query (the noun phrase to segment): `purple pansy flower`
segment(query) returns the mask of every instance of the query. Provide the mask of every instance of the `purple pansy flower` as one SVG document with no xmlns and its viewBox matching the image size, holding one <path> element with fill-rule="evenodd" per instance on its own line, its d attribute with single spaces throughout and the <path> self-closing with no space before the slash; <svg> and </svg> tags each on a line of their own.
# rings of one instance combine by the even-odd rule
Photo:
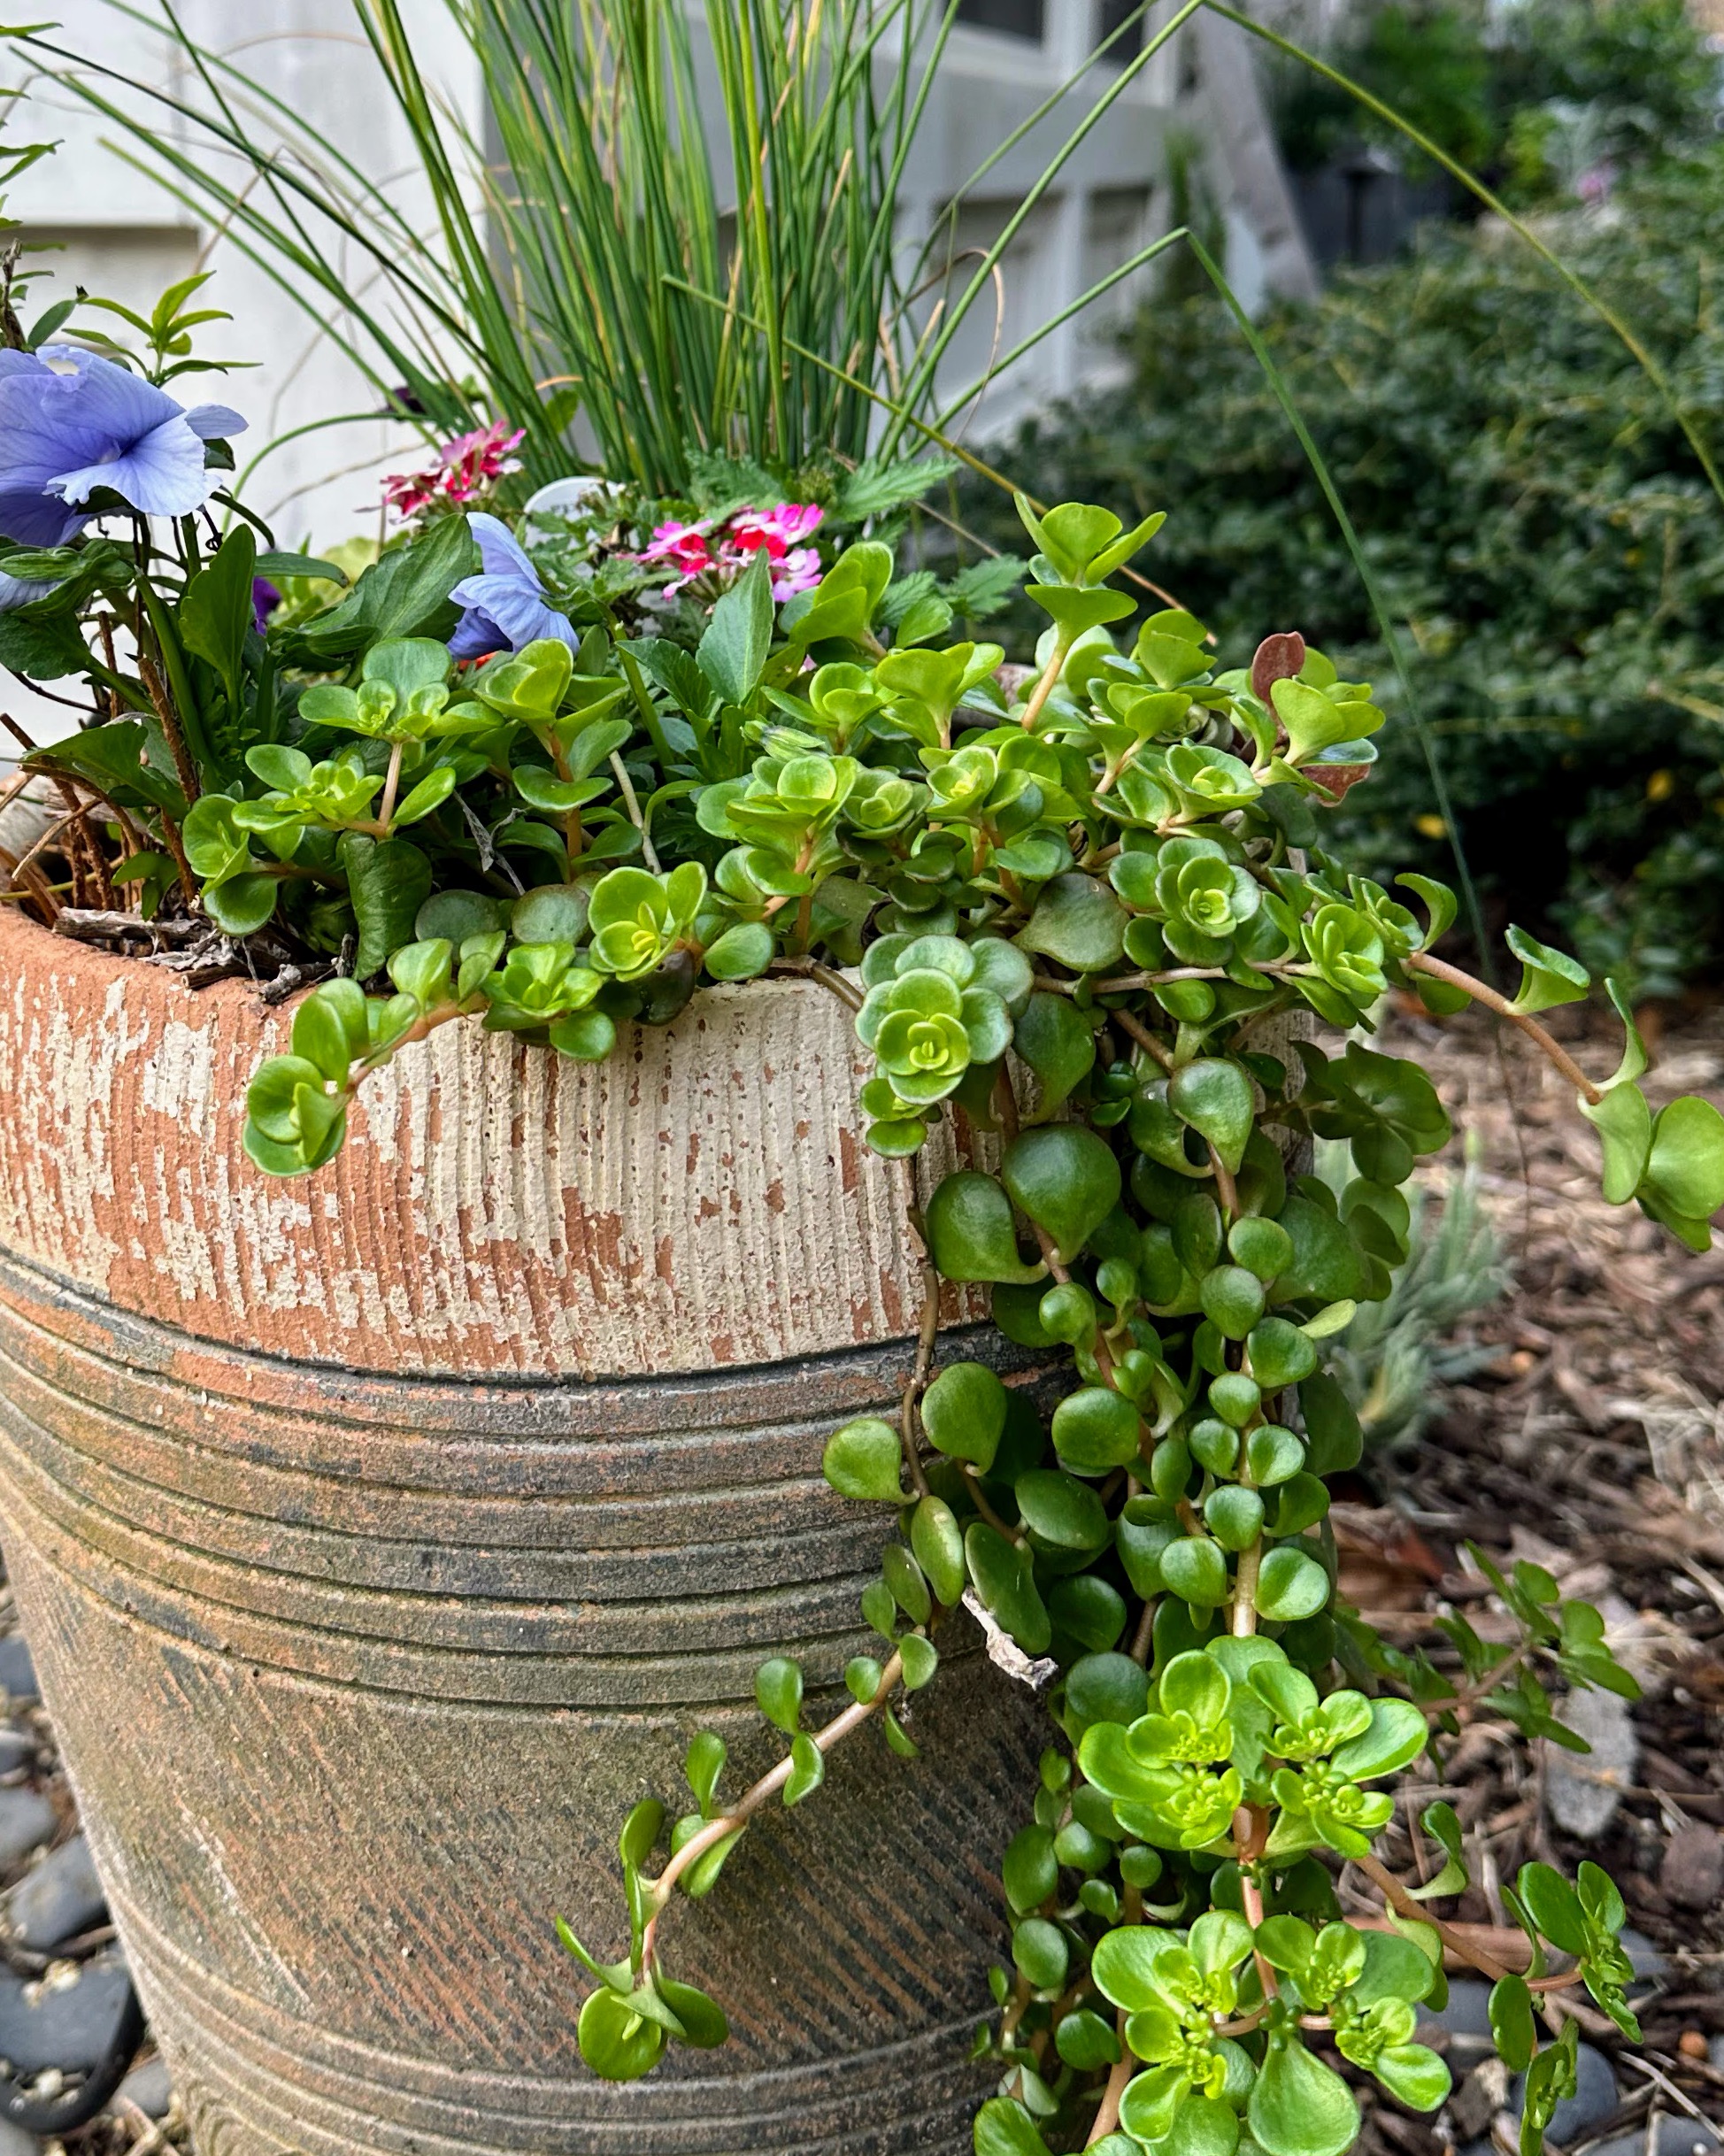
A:
<svg viewBox="0 0 1724 2156">
<path fill-rule="evenodd" d="M 283 594 L 279 588 L 266 577 L 257 576 L 252 580 L 251 593 L 254 622 L 260 635 L 264 632 L 270 617 L 281 603 Z"/>
<path fill-rule="evenodd" d="M 450 597 L 466 610 L 448 643 L 451 655 L 458 660 L 479 658 L 501 651 L 518 651 L 541 637 L 558 639 L 575 650 L 580 643 L 570 621 L 549 605 L 539 574 L 504 524 L 487 512 L 470 512 L 466 520 L 481 553 L 481 572 L 456 584 Z"/>
<path fill-rule="evenodd" d="M 204 443 L 242 432 L 246 422 L 223 405 L 202 405 L 189 412 L 165 392 L 112 362 L 70 347 L 51 347 L 42 353 L 0 350 L 0 534 L 30 546 L 50 547 L 65 543 L 84 527 L 93 514 L 81 507 L 97 488 L 110 488 L 143 515 L 181 516 L 201 506 L 215 483 L 204 465 Z"/>
</svg>

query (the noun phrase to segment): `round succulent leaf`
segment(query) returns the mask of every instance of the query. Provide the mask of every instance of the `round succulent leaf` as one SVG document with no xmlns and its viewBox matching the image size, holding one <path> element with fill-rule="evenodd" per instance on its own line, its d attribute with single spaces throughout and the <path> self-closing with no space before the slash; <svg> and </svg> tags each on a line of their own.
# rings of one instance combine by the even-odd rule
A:
<svg viewBox="0 0 1724 2156">
<path fill-rule="evenodd" d="M 1240 1437 L 1237 1430 L 1215 1418 L 1209 1416 L 1190 1428 L 1186 1441 L 1195 1459 L 1212 1473 L 1218 1475 L 1231 1475 L 1239 1454 Z"/>
<path fill-rule="evenodd" d="M 1150 2011 L 1166 2002 L 1158 1978 L 1158 1966 L 1166 1954 L 1181 1950 L 1181 1943 L 1174 1935 L 1157 1928 L 1139 1925 L 1112 1930 L 1096 1944 L 1091 1960 L 1091 1973 L 1099 1990 L 1112 2004 L 1130 2013 Z M 1161 1867 L 1158 1859 L 1156 1871 L 1158 1876 Z"/>
<path fill-rule="evenodd" d="M 604 1012 L 588 1008 L 562 1017 L 550 1026 L 548 1036 L 551 1046 L 573 1060 L 596 1063 L 604 1060 L 614 1051 L 617 1040 L 616 1022 Z"/>
<path fill-rule="evenodd" d="M 775 947 L 772 931 L 763 921 L 739 921 L 733 924 L 705 949 L 702 961 L 708 974 L 718 982 L 732 982 L 756 978 L 765 973 L 773 956 Z"/>
<path fill-rule="evenodd" d="M 804 1683 L 800 1665 L 789 1657 L 774 1657 L 763 1663 L 757 1671 L 755 1685 L 756 1701 L 766 1718 L 787 1735 L 794 1735 L 799 1728 Z"/>
<path fill-rule="evenodd" d="M 1021 1829 L 1008 1846 L 1002 1866 L 1002 1880 L 1009 1906 L 1020 1916 L 1039 1907 L 1058 1892 L 1059 1866 L 1054 1852 L 1054 1831 L 1043 1824 L 1032 1824 Z"/>
<path fill-rule="evenodd" d="M 1033 1656 L 1044 1655 L 1051 1639 L 1051 1621 L 1035 1583 L 1030 1555 L 988 1524 L 975 1521 L 966 1532 L 966 1555 L 970 1575 L 982 1605 L 1024 1652 Z"/>
<path fill-rule="evenodd" d="M 1012 1949 L 1014 1964 L 1034 1991 L 1056 1992 L 1064 1988 L 1069 1962 L 1069 1948 L 1064 1931 L 1050 1919 L 1031 1915 L 1020 1921 L 1013 1930 Z"/>
<path fill-rule="evenodd" d="M 1435 2112 L 1446 2101 L 1453 2088 L 1451 2072 L 1443 2057 L 1428 2047 L 1413 2042 L 1385 2047 L 1371 2064 L 1370 2070 L 1397 2100 L 1416 2111 Z"/>
<path fill-rule="evenodd" d="M 1327 1477 L 1358 1466 L 1363 1452 L 1363 1433 L 1357 1413 L 1337 1379 L 1320 1372 L 1303 1381 L 1298 1387 L 1300 1406 L 1308 1440 L 1307 1467 L 1315 1476 Z"/>
<path fill-rule="evenodd" d="M 699 2049 L 714 2049 L 727 2042 L 729 2032 L 727 2019 L 719 2004 L 697 1987 L 659 1975 L 655 1979 L 658 1995 L 675 2015 L 681 2027 L 682 2040 Z"/>
<path fill-rule="evenodd" d="M 1247 1346 L 1251 1374 L 1266 1393 L 1274 1393 L 1312 1376 L 1318 1366 L 1318 1350 L 1305 1331 L 1283 1319 L 1271 1316 L 1264 1318 L 1250 1330 Z"/>
<path fill-rule="evenodd" d="M 961 1529 L 951 1507 L 937 1496 L 931 1494 L 920 1498 L 911 1518 L 911 1548 L 938 1603 L 947 1608 L 955 1607 L 961 1601 L 966 1580 Z"/>
<path fill-rule="evenodd" d="M 604 1986 L 591 1993 L 582 2006 L 577 2026 L 578 2044 L 586 2065 L 604 2079 L 626 2083 L 641 2078 L 656 2065 L 666 2044 L 666 2031 L 658 2023 L 639 2014 L 618 1992 Z"/>
<path fill-rule="evenodd" d="M 932 1682 L 937 1671 L 939 1661 L 938 1652 L 932 1642 L 922 1633 L 912 1632 L 898 1642 L 905 1690 L 914 1691 L 924 1688 Z"/>
<path fill-rule="evenodd" d="M 1095 1032 L 1089 1015 L 1079 1010 L 1071 998 L 1043 990 L 1031 994 L 1016 1021 L 1012 1042 L 1014 1052 L 1034 1074 L 1039 1090 L 1038 1110 L 1043 1115 L 1053 1115 L 1093 1068 L 1097 1054 Z"/>
<path fill-rule="evenodd" d="M 1423 1712 L 1409 1700 L 1382 1697 L 1372 1702 L 1369 1727 L 1333 1755 L 1332 1765 L 1351 1780 L 1369 1780 L 1399 1771 L 1424 1752 L 1429 1728 Z"/>
<path fill-rule="evenodd" d="M 1088 2008 L 1066 2014 L 1054 2027 L 1055 2048 L 1063 2063 L 1081 2073 L 1094 2073 L 1112 2066 L 1120 2057 L 1120 2041 L 1112 2024 Z"/>
<path fill-rule="evenodd" d="M 1054 1449 L 1062 1465 L 1076 1474 L 1096 1475 L 1128 1464 L 1138 1457 L 1142 1431 L 1141 1417 L 1133 1404 L 1108 1386 L 1086 1386 L 1066 1395 L 1054 1409 L 1051 1428 Z"/>
<path fill-rule="evenodd" d="M 1228 1250 L 1236 1263 L 1254 1274 L 1266 1286 L 1274 1282 L 1292 1262 L 1294 1253 L 1291 1237 L 1278 1221 L 1250 1215 L 1235 1222 L 1228 1235 Z"/>
<path fill-rule="evenodd" d="M 1255 1096 L 1251 1079 L 1237 1065 L 1213 1059 L 1200 1059 L 1182 1066 L 1168 1081 L 1167 1099 L 1170 1109 L 1211 1143 L 1231 1173 L 1238 1171 L 1255 1119 Z"/>
<path fill-rule="evenodd" d="M 970 1462 L 985 1473 L 993 1465 L 1005 1426 L 1009 1395 L 996 1372 L 973 1360 L 951 1364 L 935 1377 L 922 1398 L 921 1411 L 923 1427 L 930 1443 L 946 1457 Z"/>
<path fill-rule="evenodd" d="M 913 1624 L 925 1625 L 932 1616 L 932 1601 L 927 1583 L 910 1551 L 903 1544 L 889 1544 L 881 1555 L 882 1575 L 897 1605 Z"/>
<path fill-rule="evenodd" d="M 1114 1651 L 1087 1655 L 1073 1665 L 1066 1679 L 1067 1710 L 1083 1724 L 1110 1723 L 1127 1726 L 1141 1718 L 1147 1710 L 1149 1679 L 1145 1669 L 1130 1657 Z"/>
<path fill-rule="evenodd" d="M 1266 1552 L 1261 1563 L 1254 1605 L 1259 1615 L 1272 1621 L 1288 1622 L 1312 1615 L 1328 1605 L 1331 1584 L 1324 1567 L 1301 1551 L 1282 1544 Z"/>
<path fill-rule="evenodd" d="M 1236 1429 L 1242 1429 L 1261 1406 L 1262 1390 L 1255 1379 L 1240 1372 L 1226 1371 L 1212 1380 L 1207 1394 L 1210 1407 L 1216 1416 Z"/>
<path fill-rule="evenodd" d="M 1161 1555 L 1161 1572 L 1165 1589 L 1182 1600 L 1198 1608 L 1216 1607 L 1227 1600 L 1230 1588 L 1226 1557 L 1218 1544 L 1207 1536 L 1186 1536 L 1170 1544 Z"/>
<path fill-rule="evenodd" d="M 1018 1477 L 1013 1492 L 1024 1526 L 1043 1543 L 1058 1549 L 1092 1552 L 1105 1547 L 1111 1536 L 1111 1523 L 1100 1497 L 1090 1486 L 1069 1475 L 1052 1470 L 1036 1470 Z"/>
<path fill-rule="evenodd" d="M 1653 1123 L 1649 1156 L 1643 1179 L 1643 1192 L 1669 1212 L 1689 1220 L 1705 1222 L 1724 1205 L 1724 1115 L 1709 1101 L 1697 1097 L 1683 1097 L 1661 1108 Z"/>
<path fill-rule="evenodd" d="M 1294 2032 L 1278 2031 L 1273 2036 L 1251 2093 L 1247 2115 L 1252 2136 L 1266 2156 L 1343 2156 L 1359 2135 L 1359 2116 L 1354 2098 L 1338 2074 L 1312 2055 Z"/>
<path fill-rule="evenodd" d="M 1075 973 L 1105 972 L 1117 966 L 1123 956 L 1125 930 L 1129 917 L 1110 888 L 1095 878 L 1075 870 L 1055 877 L 1043 888 L 1029 923 L 1014 940 L 1020 951 L 1051 959 Z"/>
<path fill-rule="evenodd" d="M 1283 1426 L 1266 1423 L 1254 1428 L 1247 1436 L 1245 1454 L 1248 1472 L 1252 1483 L 1260 1490 L 1286 1483 L 1303 1470 L 1305 1463 L 1305 1447 L 1295 1433 Z"/>
<path fill-rule="evenodd" d="M 1094 1572 L 1081 1571 L 1054 1581 L 1047 1591 L 1047 1605 L 1056 1633 L 1061 1636 L 1062 1659 L 1074 1642 L 1080 1648 L 1100 1653 L 1113 1647 L 1125 1629 L 1128 1613 L 1125 1600 L 1112 1583 Z"/>
<path fill-rule="evenodd" d="M 1046 1264 L 1026 1264 L 1020 1255 L 1011 1199 L 995 1177 L 966 1169 L 944 1177 L 925 1208 L 928 1245 L 935 1266 L 944 1277 L 954 1282 L 1029 1282 L 1046 1276 Z"/>
<path fill-rule="evenodd" d="M 1107 1143 L 1094 1132 L 1080 1125 L 1055 1125 L 1026 1131 L 1006 1146 L 1002 1161 L 1002 1179 L 1012 1202 L 1055 1241 L 1063 1259 L 1069 1262 L 1120 1202 L 1123 1182 L 1119 1160 Z"/>
<path fill-rule="evenodd" d="M 881 1417 L 862 1417 L 844 1425 L 828 1440 L 823 1454 L 822 1471 L 829 1485 L 841 1495 L 852 1499 L 900 1504 L 904 1500 L 901 1484 L 902 1449 L 898 1433 Z"/>
<path fill-rule="evenodd" d="M 1212 1491 L 1204 1506 L 1204 1524 L 1223 1548 L 1235 1552 L 1243 1552 L 1257 1541 L 1263 1530 L 1265 1513 L 1264 1501 L 1256 1490 L 1238 1485 L 1224 1485 Z"/>
<path fill-rule="evenodd" d="M 1146 1599 L 1162 1591 L 1161 1556 L 1169 1544 L 1180 1538 L 1182 1531 L 1175 1520 L 1152 1515 L 1147 1509 L 1155 1500 L 1131 1498 L 1115 1524 L 1115 1544 L 1128 1582 L 1138 1598 Z"/>
<path fill-rule="evenodd" d="M 996 2097 L 985 2103 L 977 2115 L 974 2129 L 974 2156 L 1048 2156 L 1047 2145 L 1026 2110 L 1013 2099 Z"/>
<path fill-rule="evenodd" d="M 1199 1282 L 1199 1303 L 1204 1313 L 1228 1340 L 1243 1341 L 1263 1317 L 1266 1305 L 1265 1287 L 1256 1274 L 1238 1265 L 1224 1265 L 1212 1267 Z M 1275 1381 L 1260 1379 L 1267 1386 Z"/>
</svg>

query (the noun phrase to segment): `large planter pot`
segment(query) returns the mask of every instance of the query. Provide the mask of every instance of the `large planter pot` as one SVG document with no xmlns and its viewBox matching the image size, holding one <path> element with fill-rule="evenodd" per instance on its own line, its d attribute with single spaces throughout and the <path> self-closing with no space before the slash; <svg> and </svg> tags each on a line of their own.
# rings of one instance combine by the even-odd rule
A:
<svg viewBox="0 0 1724 2156">
<path fill-rule="evenodd" d="M 0 925 L 0 1520 L 30 1640 L 120 1935 L 205 2155 L 704 2156 L 964 2151 L 980 2080 L 964 2053 L 1004 1929 L 991 1873 L 1034 1775 L 1035 1706 L 975 1652 L 956 1657 L 915 1712 L 924 1760 L 896 1761 L 871 1732 L 839 1753 L 820 1798 L 752 1831 L 713 1896 L 666 1924 L 671 1967 L 728 2005 L 734 2043 L 618 2089 L 586 2073 L 573 2033 L 582 1984 L 550 1931 L 556 1910 L 607 1955 L 624 1944 L 613 1836 L 629 1802 L 674 1791 L 690 1730 L 717 1728 L 745 1775 L 773 1757 L 751 1705 L 754 1668 L 773 1652 L 802 1656 L 822 1720 L 862 1639 L 857 1596 L 877 1566 L 881 1521 L 826 1491 L 819 1454 L 835 1421 L 896 1399 L 917 1317 L 917 1271 L 902 1221 L 906 1171 L 869 1157 L 854 1137 L 858 1060 L 844 1010 L 800 982 L 714 991 L 594 1070 L 466 1027 L 447 1028 L 370 1086 L 341 1162 L 313 1179 L 270 1183 L 240 1152 L 246 1078 L 287 1029 L 241 982 L 195 995 L 149 964 L 107 959 L 9 916 Z"/>
</svg>

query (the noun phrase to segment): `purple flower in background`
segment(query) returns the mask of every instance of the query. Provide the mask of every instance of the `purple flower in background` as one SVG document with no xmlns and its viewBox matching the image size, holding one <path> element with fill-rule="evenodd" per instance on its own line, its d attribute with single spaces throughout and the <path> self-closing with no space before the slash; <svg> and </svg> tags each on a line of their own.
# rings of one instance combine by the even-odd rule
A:
<svg viewBox="0 0 1724 2156">
<path fill-rule="evenodd" d="M 258 576 L 252 580 L 251 593 L 255 625 L 261 635 L 264 631 L 269 617 L 281 603 L 282 592 L 267 578 Z"/>
<path fill-rule="evenodd" d="M 488 512 L 470 512 L 466 520 L 481 554 L 481 572 L 456 584 L 450 597 L 466 610 L 448 643 L 450 654 L 458 660 L 479 658 L 501 651 L 518 651 L 538 638 L 555 638 L 575 649 L 579 641 L 570 621 L 548 604 L 542 579 L 506 526 Z"/>
<path fill-rule="evenodd" d="M 215 482 L 204 464 L 204 443 L 242 432 L 246 423 L 237 413 L 217 404 L 186 410 L 165 392 L 116 364 L 69 347 L 51 347 L 41 353 L 0 350 L 0 534 L 30 546 L 57 547 L 77 535 L 95 514 L 81 507 L 96 489 L 109 488 L 144 515 L 182 516 L 202 506 Z"/>
</svg>

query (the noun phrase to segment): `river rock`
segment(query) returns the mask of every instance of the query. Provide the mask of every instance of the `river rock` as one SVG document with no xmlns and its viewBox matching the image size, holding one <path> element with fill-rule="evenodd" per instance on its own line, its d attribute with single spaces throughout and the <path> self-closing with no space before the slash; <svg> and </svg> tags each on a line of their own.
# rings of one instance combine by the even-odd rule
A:
<svg viewBox="0 0 1724 2156">
<path fill-rule="evenodd" d="M 5 1913 L 14 1940 L 35 1952 L 44 1952 L 92 1929 L 105 1916 L 105 1896 L 96 1875 L 86 1838 L 81 1834 L 55 1851 L 16 1884 L 5 1897 Z"/>
<path fill-rule="evenodd" d="M 10 1869 L 53 1836 L 59 1823 L 52 1804 L 36 1791 L 26 1788 L 0 1789 L 0 1871 Z"/>
<path fill-rule="evenodd" d="M 0 2054 L 19 2075 L 27 2077 L 54 2067 L 68 2073 L 88 2071 L 104 2056 L 113 2038 L 127 1998 L 129 1979 L 123 1960 L 113 1953 L 79 1966 L 68 1979 L 27 1983 L 10 1972 L 0 1972 Z"/>
<path fill-rule="evenodd" d="M 1566 2148 L 1581 2141 L 1615 2113 L 1620 2101 L 1614 2074 L 1608 2060 L 1590 2045 L 1581 2043 L 1576 2054 L 1577 2083 L 1575 2094 L 1559 2102 L 1546 2137 Z M 1516 2075 L 1512 2084 L 1509 2107 L 1519 2120 L 1523 2105 L 1524 2076 Z"/>
<path fill-rule="evenodd" d="M 1566 1832 L 1589 1841 L 1603 1834 L 1619 1807 L 1622 1788 L 1634 1783 L 1640 1752 L 1628 1703 L 1604 1689 L 1574 1693 L 1559 1703 L 1559 1719 L 1591 1746 L 1589 1753 L 1574 1753 L 1547 1742 L 1544 1747 L 1546 1796 L 1552 1819 Z"/>
<path fill-rule="evenodd" d="M 40 1698 L 39 1689 L 29 1649 L 21 1634 L 13 1633 L 0 1639 L 0 1686 L 14 1703 L 33 1703 Z"/>
<path fill-rule="evenodd" d="M 1683 1827 L 1672 1836 L 1660 1861 L 1658 1883 L 1664 1894 L 1674 1905 L 1690 1911 L 1705 1912 L 1716 1907 L 1724 1890 L 1724 1838 L 1711 1826 L 1697 1823 Z"/>
</svg>

